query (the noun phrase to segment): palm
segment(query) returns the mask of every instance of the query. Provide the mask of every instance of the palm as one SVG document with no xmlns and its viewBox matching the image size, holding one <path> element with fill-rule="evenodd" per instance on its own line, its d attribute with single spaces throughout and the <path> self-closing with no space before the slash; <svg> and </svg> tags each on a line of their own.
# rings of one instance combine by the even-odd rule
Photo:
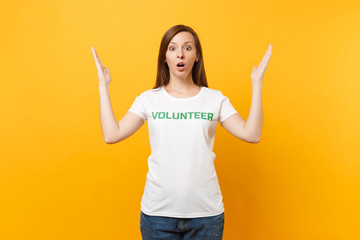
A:
<svg viewBox="0 0 360 240">
<path fill-rule="evenodd" d="M 267 51 L 264 56 L 259 65 L 259 67 L 256 66 L 255 65 L 251 74 L 251 78 L 253 82 L 254 83 L 258 83 L 262 82 L 263 77 L 269 62 L 272 52 L 272 44 L 270 44 Z"/>
<path fill-rule="evenodd" d="M 93 53 L 94 58 L 97 70 L 99 79 L 99 83 L 102 84 L 109 84 L 111 81 L 111 77 L 109 71 L 109 69 L 105 67 L 104 66 L 102 63 L 95 50 L 92 46 L 91 49 Z"/>
</svg>

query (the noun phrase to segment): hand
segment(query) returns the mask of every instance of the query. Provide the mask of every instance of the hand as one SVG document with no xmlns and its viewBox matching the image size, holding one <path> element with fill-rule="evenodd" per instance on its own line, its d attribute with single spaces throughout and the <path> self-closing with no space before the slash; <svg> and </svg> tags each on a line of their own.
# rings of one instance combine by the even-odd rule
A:
<svg viewBox="0 0 360 240">
<path fill-rule="evenodd" d="M 98 56 L 94 48 L 92 46 L 91 49 L 92 50 L 96 65 L 99 79 L 99 84 L 102 85 L 109 85 L 111 81 L 111 77 L 109 71 L 109 69 L 105 67 L 104 66 Z"/>
<path fill-rule="evenodd" d="M 251 74 L 251 78 L 254 85 L 255 84 L 262 83 L 263 77 L 268 64 L 272 53 L 272 44 L 269 44 L 269 47 L 262 60 L 259 65 L 259 67 L 255 66 L 254 67 Z"/>
</svg>

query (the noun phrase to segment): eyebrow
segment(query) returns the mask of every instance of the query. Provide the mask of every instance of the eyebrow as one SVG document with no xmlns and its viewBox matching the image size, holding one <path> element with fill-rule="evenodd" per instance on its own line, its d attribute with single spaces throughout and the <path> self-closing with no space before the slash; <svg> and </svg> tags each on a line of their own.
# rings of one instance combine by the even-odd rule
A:
<svg viewBox="0 0 360 240">
<path fill-rule="evenodd" d="M 189 43 L 193 43 L 190 41 L 188 41 L 183 44 Z M 174 42 L 169 42 L 172 43 L 177 44 Z"/>
</svg>

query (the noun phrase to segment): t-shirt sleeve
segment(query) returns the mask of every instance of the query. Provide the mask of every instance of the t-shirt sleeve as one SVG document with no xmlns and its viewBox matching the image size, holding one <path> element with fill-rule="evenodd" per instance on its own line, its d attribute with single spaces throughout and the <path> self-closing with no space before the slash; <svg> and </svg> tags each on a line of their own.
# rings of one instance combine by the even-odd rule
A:
<svg viewBox="0 0 360 240">
<path fill-rule="evenodd" d="M 140 95 L 136 97 L 132 105 L 128 111 L 132 112 L 139 116 L 140 117 L 144 120 L 144 124 L 147 119 L 147 117 L 145 109 L 145 93 L 141 93 Z"/>
<path fill-rule="evenodd" d="M 220 108 L 219 112 L 218 121 L 220 123 L 222 122 L 232 115 L 238 112 L 236 110 L 233 106 L 230 101 L 228 97 L 224 96 L 220 90 Z"/>
</svg>

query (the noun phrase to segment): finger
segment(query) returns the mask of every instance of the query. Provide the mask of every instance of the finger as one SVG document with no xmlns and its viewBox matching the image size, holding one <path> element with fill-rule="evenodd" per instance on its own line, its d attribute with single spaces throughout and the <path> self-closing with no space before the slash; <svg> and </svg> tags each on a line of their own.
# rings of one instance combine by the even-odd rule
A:
<svg viewBox="0 0 360 240">
<path fill-rule="evenodd" d="M 269 58 L 265 58 L 259 65 L 259 67 L 261 70 L 266 69 L 269 61 Z"/>
<path fill-rule="evenodd" d="M 92 52 L 95 62 L 97 62 L 97 60 L 95 50 L 92 46 L 91 48 Z"/>
<path fill-rule="evenodd" d="M 272 51 L 272 44 L 269 44 L 269 46 L 267 50 L 265 55 L 267 55 L 265 56 L 271 55 Z"/>
<path fill-rule="evenodd" d="M 265 54 L 259 65 L 259 67 L 263 67 L 263 65 L 267 65 L 270 59 L 271 55 L 271 49 L 269 46 L 269 48 Z"/>
<path fill-rule="evenodd" d="M 93 55 L 96 65 L 96 66 L 100 68 L 100 63 L 99 63 L 95 49 L 92 47 L 91 48 Z"/>
<path fill-rule="evenodd" d="M 269 46 L 266 52 L 259 65 L 259 70 L 260 68 L 262 72 L 264 70 L 266 69 L 271 56 L 271 54 L 272 44 L 269 44 Z"/>
<path fill-rule="evenodd" d="M 105 68 L 105 67 L 102 63 L 96 51 L 94 51 L 96 56 L 97 62 L 101 71 L 104 72 Z"/>
<path fill-rule="evenodd" d="M 257 70 L 257 66 L 254 66 L 252 72 L 253 73 Z"/>
<path fill-rule="evenodd" d="M 104 66 L 103 65 L 97 53 L 93 47 L 90 49 L 92 49 L 94 56 L 94 57 L 99 64 L 100 66 Z"/>
<path fill-rule="evenodd" d="M 266 54 L 262 59 L 260 63 L 259 64 L 259 68 L 262 68 L 264 64 L 266 61 Z"/>
<path fill-rule="evenodd" d="M 93 54 L 96 65 L 98 71 L 103 71 L 103 69 L 99 61 L 99 59 L 96 52 L 94 48 L 92 46 L 91 50 L 92 49 Z"/>
<path fill-rule="evenodd" d="M 109 70 L 108 68 L 105 68 L 104 72 L 106 76 L 110 79 L 110 75 Z"/>
<path fill-rule="evenodd" d="M 270 59 L 270 57 L 272 53 L 272 44 L 269 44 L 269 47 L 266 54 Z"/>
<path fill-rule="evenodd" d="M 105 68 L 99 57 L 97 53 L 95 52 L 98 60 L 100 64 L 103 69 Z"/>
</svg>

